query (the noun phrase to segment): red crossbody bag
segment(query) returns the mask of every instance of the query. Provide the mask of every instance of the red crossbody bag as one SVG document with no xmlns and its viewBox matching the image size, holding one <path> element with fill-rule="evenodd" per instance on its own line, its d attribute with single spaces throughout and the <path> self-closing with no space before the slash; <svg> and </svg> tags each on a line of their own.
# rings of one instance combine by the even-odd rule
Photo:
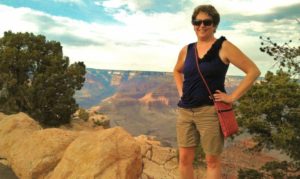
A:
<svg viewBox="0 0 300 179">
<path fill-rule="evenodd" d="M 218 117 L 223 135 L 226 137 L 230 136 L 238 132 L 238 124 L 236 120 L 235 114 L 232 107 L 232 104 L 216 101 L 215 100 L 210 90 L 204 77 L 203 76 L 199 67 L 198 60 L 198 56 L 197 52 L 196 45 L 194 47 L 195 51 L 195 55 L 196 63 L 199 74 L 205 85 L 210 96 L 213 101 Z"/>
</svg>

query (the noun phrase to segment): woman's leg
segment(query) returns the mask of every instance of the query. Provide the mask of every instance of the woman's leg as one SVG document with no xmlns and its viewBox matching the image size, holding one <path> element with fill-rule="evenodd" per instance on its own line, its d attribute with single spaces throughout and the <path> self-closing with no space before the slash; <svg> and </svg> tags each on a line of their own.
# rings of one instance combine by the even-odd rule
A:
<svg viewBox="0 0 300 179">
<path fill-rule="evenodd" d="M 195 147 L 180 147 L 179 150 L 179 170 L 181 179 L 193 179 L 194 177 L 193 167 L 193 163 L 195 152 Z"/>
<path fill-rule="evenodd" d="M 206 155 L 207 169 L 207 174 L 206 172 L 207 179 L 220 179 L 221 177 L 221 160 L 219 155 Z"/>
</svg>

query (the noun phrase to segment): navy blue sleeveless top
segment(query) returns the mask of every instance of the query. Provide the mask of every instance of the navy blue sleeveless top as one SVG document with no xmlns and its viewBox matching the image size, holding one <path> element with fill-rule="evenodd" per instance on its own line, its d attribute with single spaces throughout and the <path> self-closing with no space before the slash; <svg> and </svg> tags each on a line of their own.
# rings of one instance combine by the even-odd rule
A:
<svg viewBox="0 0 300 179">
<path fill-rule="evenodd" d="M 186 108 L 191 108 L 198 107 L 204 105 L 213 105 L 213 101 L 209 98 L 209 94 L 198 72 L 196 64 L 195 55 L 195 47 L 196 43 L 192 43 L 188 45 L 186 57 L 184 64 L 183 71 L 184 76 L 183 87 L 183 94 L 178 104 L 179 107 Z M 212 93 L 215 93 L 216 89 L 226 93 L 224 85 L 226 73 L 229 65 L 226 64 L 220 59 L 219 54 L 222 44 L 226 39 L 226 38 L 222 36 L 214 42 L 214 43 L 204 56 L 204 57 L 198 60 L 199 66 L 202 73 Z"/>
</svg>

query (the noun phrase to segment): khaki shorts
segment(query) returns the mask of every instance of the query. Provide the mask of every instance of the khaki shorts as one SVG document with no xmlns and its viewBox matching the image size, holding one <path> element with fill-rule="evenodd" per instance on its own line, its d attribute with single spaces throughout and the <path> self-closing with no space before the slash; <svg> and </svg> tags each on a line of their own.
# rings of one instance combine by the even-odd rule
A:
<svg viewBox="0 0 300 179">
<path fill-rule="evenodd" d="M 200 107 L 187 109 L 178 107 L 178 115 L 176 124 L 177 136 L 177 142 L 179 147 L 196 147 L 200 142 L 203 149 L 206 154 L 214 155 L 218 155 L 222 152 L 224 145 L 224 139 L 223 135 L 221 131 L 219 122 L 214 106 L 202 106 Z"/>
</svg>

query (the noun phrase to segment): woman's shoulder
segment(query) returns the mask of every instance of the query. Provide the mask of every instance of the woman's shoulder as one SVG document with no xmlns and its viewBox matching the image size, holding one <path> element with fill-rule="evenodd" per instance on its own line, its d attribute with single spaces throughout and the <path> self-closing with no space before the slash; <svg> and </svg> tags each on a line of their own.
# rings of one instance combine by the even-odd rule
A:
<svg viewBox="0 0 300 179">
<path fill-rule="evenodd" d="M 179 56 L 185 56 L 187 52 L 188 46 L 189 45 L 184 45 L 186 46 L 183 46 L 179 53 Z"/>
<path fill-rule="evenodd" d="M 191 48 L 193 48 L 193 47 L 196 43 L 197 42 L 194 42 L 184 45 L 182 49 L 187 50 Z"/>
<path fill-rule="evenodd" d="M 229 63 L 229 60 L 233 53 L 236 53 L 237 49 L 238 49 L 232 42 L 228 40 L 224 37 L 223 41 L 221 45 L 220 53 L 219 55 L 223 62 L 227 64 Z"/>
<path fill-rule="evenodd" d="M 233 43 L 227 40 L 222 44 L 221 52 L 220 50 L 220 55 L 221 59 L 226 59 L 226 61 L 230 62 L 234 59 L 240 59 L 242 55 L 243 57 L 243 52 Z"/>
<path fill-rule="evenodd" d="M 221 47 L 222 45 L 222 50 L 228 51 L 227 50 L 237 49 L 237 47 L 230 41 L 224 37 L 222 35 L 221 39 L 223 37 L 222 43 Z"/>
<path fill-rule="evenodd" d="M 185 60 L 187 56 L 187 55 L 196 42 L 193 43 L 190 43 L 182 47 L 182 48 L 179 53 L 179 60 L 182 61 L 183 64 Z"/>
<path fill-rule="evenodd" d="M 181 55 L 182 53 L 185 54 L 188 52 L 189 48 L 190 49 L 194 46 L 192 45 L 196 43 L 190 43 L 188 44 L 183 46 L 181 50 L 180 51 Z"/>
<path fill-rule="evenodd" d="M 223 36 L 222 36 L 218 39 L 222 44 L 222 49 L 223 47 L 228 48 L 237 48 L 237 46 L 232 42 L 225 37 Z"/>
</svg>

